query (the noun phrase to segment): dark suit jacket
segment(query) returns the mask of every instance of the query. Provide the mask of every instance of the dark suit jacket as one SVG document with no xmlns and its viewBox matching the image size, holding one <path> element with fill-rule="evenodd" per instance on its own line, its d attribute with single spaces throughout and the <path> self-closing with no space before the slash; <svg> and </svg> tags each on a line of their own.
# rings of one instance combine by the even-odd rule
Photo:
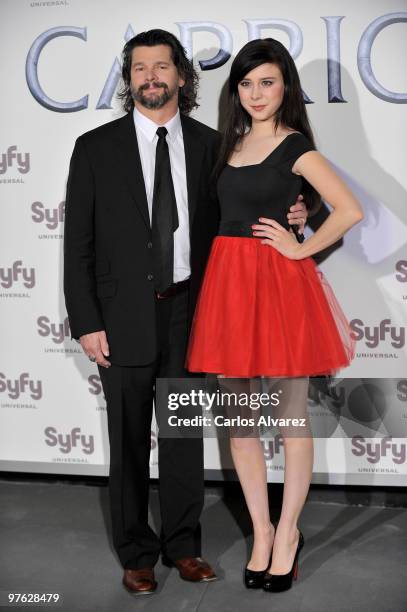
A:
<svg viewBox="0 0 407 612">
<path fill-rule="evenodd" d="M 152 362 L 156 355 L 155 301 L 152 274 L 152 254 L 151 231 L 145 187 L 132 112 L 123 117 L 84 134 L 77 139 L 71 160 L 67 188 L 64 249 L 64 291 L 72 338 L 78 339 L 81 335 L 106 329 L 111 362 L 118 365 L 142 365 Z M 181 114 L 186 163 L 191 253 L 191 283 L 189 295 L 189 326 L 191 321 L 211 242 L 217 231 L 219 220 L 219 209 L 214 187 L 210 179 L 220 142 L 220 133 L 193 119 Z"/>
</svg>

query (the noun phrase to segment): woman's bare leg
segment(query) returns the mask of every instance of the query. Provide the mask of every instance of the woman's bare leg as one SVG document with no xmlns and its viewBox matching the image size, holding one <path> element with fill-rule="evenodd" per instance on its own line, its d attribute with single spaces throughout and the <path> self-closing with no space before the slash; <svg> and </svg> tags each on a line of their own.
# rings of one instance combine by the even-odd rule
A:
<svg viewBox="0 0 407 612">
<path fill-rule="evenodd" d="M 274 528 L 270 521 L 267 486 L 266 467 L 263 449 L 259 438 L 237 438 L 231 437 L 230 444 L 232 457 L 236 469 L 253 525 L 254 542 L 251 557 L 247 568 L 256 571 L 265 570 L 268 564 L 274 536 Z"/>
<path fill-rule="evenodd" d="M 307 497 L 312 476 L 314 455 L 312 433 L 308 425 L 306 437 L 301 437 L 291 429 L 281 430 L 284 439 L 285 465 L 285 471 L 283 501 L 281 514 L 274 540 L 272 564 L 268 571 L 273 574 L 285 574 L 291 570 L 299 537 L 297 526 L 297 522 Z M 291 382 L 294 386 L 293 401 L 297 403 L 293 409 L 292 403 L 289 410 L 284 410 L 285 416 L 289 414 L 295 418 L 301 415 L 306 418 L 306 414 L 308 383 L 308 379 L 296 379 Z"/>
<path fill-rule="evenodd" d="M 270 520 L 267 485 L 266 467 L 263 448 L 258 435 L 258 428 L 242 428 L 236 427 L 230 427 L 230 448 L 233 461 L 253 524 L 254 542 L 251 557 L 247 567 L 252 570 L 257 571 L 266 569 L 268 565 L 274 536 L 274 528 Z M 251 393 L 251 381 L 247 379 L 228 379 L 226 383 L 223 379 L 223 386 L 227 388 L 228 392 Z M 233 406 L 227 408 L 227 417 L 232 418 L 238 415 L 249 418 L 255 416 L 248 407 Z M 218 380 L 219 384 L 222 391 L 222 381 Z"/>
</svg>

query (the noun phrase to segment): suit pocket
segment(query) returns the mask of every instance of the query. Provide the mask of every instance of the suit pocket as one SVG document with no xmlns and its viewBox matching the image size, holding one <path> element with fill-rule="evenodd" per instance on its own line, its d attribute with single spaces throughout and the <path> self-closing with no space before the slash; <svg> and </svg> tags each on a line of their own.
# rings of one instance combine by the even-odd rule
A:
<svg viewBox="0 0 407 612">
<path fill-rule="evenodd" d="M 95 263 L 95 272 L 96 276 L 101 276 L 109 273 L 110 269 L 110 262 L 106 259 L 97 259 Z"/>
<path fill-rule="evenodd" d="M 96 293 L 97 297 L 101 298 L 105 298 L 112 297 L 116 294 L 117 290 L 117 280 L 109 280 L 107 281 L 97 281 L 96 288 Z"/>
</svg>

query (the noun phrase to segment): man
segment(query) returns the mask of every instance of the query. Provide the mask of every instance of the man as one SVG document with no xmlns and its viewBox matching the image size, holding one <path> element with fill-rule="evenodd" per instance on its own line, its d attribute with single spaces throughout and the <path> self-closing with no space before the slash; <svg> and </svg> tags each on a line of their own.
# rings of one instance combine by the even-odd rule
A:
<svg viewBox="0 0 407 612">
<path fill-rule="evenodd" d="M 193 581 L 207 581 L 217 579 L 213 569 L 201 557 L 200 517 L 204 500 L 202 439 L 158 439 L 160 484 L 159 495 L 162 524 L 160 539 L 148 524 L 150 434 L 155 378 L 160 377 L 183 377 L 188 375 L 184 367 L 188 333 L 201 280 L 212 239 L 217 232 L 219 213 L 211 176 L 220 142 L 220 133 L 187 116 L 196 105 L 197 76 L 180 43 L 173 35 L 162 30 L 152 30 L 136 36 L 125 45 L 123 53 L 123 99 L 126 116 L 86 133 L 77 139 L 71 160 L 66 199 L 64 289 L 72 336 L 80 341 L 86 356 L 97 362 L 107 404 L 110 457 L 109 488 L 114 546 L 124 570 L 123 585 L 132 592 L 139 594 L 153 593 L 156 588 L 154 568 L 161 551 L 167 561 L 176 566 L 182 578 Z M 292 221 L 305 220 L 304 206 L 299 202 L 293 208 Z"/>
</svg>

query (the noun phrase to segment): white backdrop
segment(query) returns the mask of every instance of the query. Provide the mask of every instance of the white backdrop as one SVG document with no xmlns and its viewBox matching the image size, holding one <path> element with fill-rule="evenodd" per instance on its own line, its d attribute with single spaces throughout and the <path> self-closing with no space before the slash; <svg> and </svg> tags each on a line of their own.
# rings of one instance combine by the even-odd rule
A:
<svg viewBox="0 0 407 612">
<path fill-rule="evenodd" d="M 0 0 L 1 96 L 0 194 L 1 214 L 0 299 L 1 310 L 0 411 L 0 469 L 65 473 L 108 474 L 106 409 L 97 370 L 70 338 L 62 290 L 62 268 L 65 188 L 70 156 L 76 136 L 123 114 L 115 97 L 120 54 L 125 40 L 141 31 L 160 26 L 181 38 L 201 76 L 200 105 L 193 116 L 213 127 L 218 127 L 220 94 L 235 54 L 247 40 L 271 35 L 285 44 L 296 60 L 318 146 L 356 193 L 365 208 L 365 219 L 345 237 L 343 245 L 321 264 L 352 324 L 357 343 L 357 355 L 351 367 L 340 374 L 353 379 L 391 379 L 386 408 L 401 425 L 407 416 L 407 359 L 405 339 L 407 294 L 406 129 L 407 73 L 404 66 L 407 53 L 407 1 L 257 1 L 253 6 L 242 0 L 168 3 L 159 0 L 152 4 L 121 0 L 58 0 L 52 1 Z M 340 421 L 331 439 L 317 439 L 314 482 L 400 485 L 407 482 L 406 439 L 351 440 L 341 437 L 344 427 Z M 217 440 L 205 440 L 206 475 L 218 479 L 231 464 L 228 454 Z M 270 480 L 282 481 L 283 451 L 277 438 L 264 442 Z M 151 475 L 157 476 L 156 433 L 152 432 Z M 326 418 L 318 403 L 309 402 L 317 418 Z"/>
</svg>

